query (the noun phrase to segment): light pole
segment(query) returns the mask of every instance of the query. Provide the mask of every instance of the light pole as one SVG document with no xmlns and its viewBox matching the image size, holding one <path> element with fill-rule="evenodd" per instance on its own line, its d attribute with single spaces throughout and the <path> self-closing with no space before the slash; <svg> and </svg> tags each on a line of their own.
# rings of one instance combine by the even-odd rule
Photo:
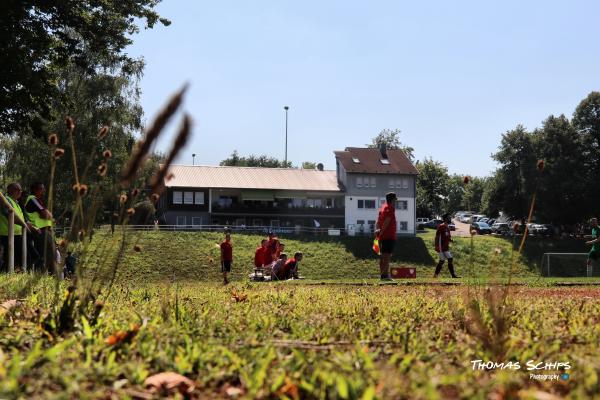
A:
<svg viewBox="0 0 600 400">
<path fill-rule="evenodd" d="M 284 167 L 287 167 L 287 146 L 288 128 L 288 112 L 289 108 L 288 106 L 284 106 L 285 114 L 285 150 Z"/>
<path fill-rule="evenodd" d="M 192 165 L 195 165 L 195 158 L 196 154 L 194 152 L 192 155 L 192 161 L 193 159 Z"/>
</svg>

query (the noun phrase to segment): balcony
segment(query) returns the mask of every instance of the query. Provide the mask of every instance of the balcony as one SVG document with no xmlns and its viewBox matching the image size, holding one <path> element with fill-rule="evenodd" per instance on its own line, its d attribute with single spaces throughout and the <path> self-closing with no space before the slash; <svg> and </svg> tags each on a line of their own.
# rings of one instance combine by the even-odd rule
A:
<svg viewBox="0 0 600 400">
<path fill-rule="evenodd" d="M 215 214 L 240 215 L 275 215 L 306 216 L 321 216 L 344 217 L 344 207 L 277 207 L 269 206 L 247 205 L 233 204 L 229 206 L 223 206 L 213 202 L 212 207 L 212 213 Z"/>
</svg>

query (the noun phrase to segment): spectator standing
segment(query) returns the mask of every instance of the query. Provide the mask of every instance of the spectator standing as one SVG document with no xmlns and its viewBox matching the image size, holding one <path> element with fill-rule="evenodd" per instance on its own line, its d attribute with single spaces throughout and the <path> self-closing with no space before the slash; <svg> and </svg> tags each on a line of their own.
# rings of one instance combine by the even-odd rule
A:
<svg viewBox="0 0 600 400">
<path fill-rule="evenodd" d="M 278 259 L 277 256 L 277 250 L 279 245 L 279 241 L 272 231 L 268 231 L 267 249 L 268 249 L 267 253 L 265 257 L 265 265 L 270 265 L 273 261 Z"/>
<path fill-rule="evenodd" d="M 223 284 L 226 285 L 229 283 L 228 279 L 228 275 L 231 271 L 231 268 L 233 260 L 233 250 L 231 240 L 231 235 L 228 231 L 225 235 L 225 240 L 220 244 L 221 256 L 221 271 L 223 274 Z"/>
<path fill-rule="evenodd" d="M 590 240 L 585 243 L 588 245 L 592 245 L 592 247 L 588 254 L 587 261 L 587 267 L 589 271 L 592 267 L 593 263 L 600 258 L 600 229 L 597 218 L 592 218 L 590 222 L 591 222 L 591 233 Z"/>
<path fill-rule="evenodd" d="M 8 185 L 6 198 L 14 210 L 16 216 L 20 217 L 20 220 L 25 222 L 27 226 L 33 233 L 37 229 L 32 225 L 27 216 L 23 211 L 19 203 L 22 192 L 21 184 L 15 182 Z M 3 206 L 0 215 L 0 243 L 3 249 L 0 261 L 0 271 L 6 272 L 8 267 L 7 258 L 8 260 L 8 218 L 9 210 Z M 20 225 L 17 218 L 15 218 L 14 231 L 14 258 L 16 266 L 22 264 L 22 231 L 24 227 Z M 37 254 L 32 248 L 31 250 L 28 242 L 28 264 L 32 264 L 35 259 Z"/>
<path fill-rule="evenodd" d="M 28 196 L 26 201 L 25 210 L 30 221 L 39 231 L 34 234 L 34 244 L 39 257 L 38 269 L 55 273 L 55 248 L 51 230 L 53 225 L 52 214 L 46 208 L 43 199 L 45 192 L 45 187 L 43 183 L 37 182 L 31 185 L 31 195 Z"/>
<path fill-rule="evenodd" d="M 379 210 L 378 219 L 376 223 L 377 228 L 375 233 L 379 240 L 381 253 L 380 258 L 380 276 L 382 281 L 391 281 L 392 279 L 389 272 L 389 266 L 396 240 L 397 232 L 397 226 L 395 212 L 395 205 L 397 198 L 396 194 L 393 192 L 386 193 L 386 201 Z"/>
<path fill-rule="evenodd" d="M 76 264 L 77 260 L 75 256 L 73 255 L 71 251 L 68 251 L 65 260 L 64 270 L 65 278 L 72 278 L 75 276 L 76 268 Z"/>
</svg>

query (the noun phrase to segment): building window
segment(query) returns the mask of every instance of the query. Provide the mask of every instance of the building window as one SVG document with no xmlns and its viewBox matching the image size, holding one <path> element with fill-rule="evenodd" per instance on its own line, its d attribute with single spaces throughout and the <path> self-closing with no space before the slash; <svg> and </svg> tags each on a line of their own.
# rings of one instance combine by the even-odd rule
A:
<svg viewBox="0 0 600 400">
<path fill-rule="evenodd" d="M 365 221 L 363 220 L 357 220 L 357 225 L 364 225 Z"/>
<path fill-rule="evenodd" d="M 270 226 L 273 227 L 279 227 L 280 225 L 280 220 L 271 220 L 270 222 Z"/>
<path fill-rule="evenodd" d="M 352 159 L 354 164 L 355 162 L 356 164 L 360 163 L 360 161 L 357 157 L 353 157 Z"/>
<path fill-rule="evenodd" d="M 334 199 L 332 198 L 327 198 L 326 201 L 326 208 L 333 208 L 334 204 Z"/>
<path fill-rule="evenodd" d="M 402 188 L 404 189 L 408 189 L 409 182 L 408 178 L 402 178 Z"/>
<path fill-rule="evenodd" d="M 397 209 L 402 210 L 407 210 L 408 208 L 408 201 L 404 200 L 401 200 L 397 201 Z"/>
<path fill-rule="evenodd" d="M 185 225 L 186 223 L 186 217 L 184 216 L 177 216 L 176 221 L 176 225 Z"/>
<path fill-rule="evenodd" d="M 389 182 L 389 188 L 391 189 L 395 188 L 396 181 L 394 180 L 396 179 L 390 179 Z"/>
<path fill-rule="evenodd" d="M 360 209 L 363 209 L 364 207 L 364 200 L 359 200 L 357 201 L 358 205 L 357 207 Z"/>
<path fill-rule="evenodd" d="M 364 200 L 364 208 L 367 209 L 375 209 L 376 207 L 376 201 L 374 200 Z"/>
<path fill-rule="evenodd" d="M 205 203 L 204 196 L 204 192 L 195 192 L 194 204 L 199 205 L 204 205 Z"/>
<path fill-rule="evenodd" d="M 407 231 L 408 229 L 408 222 L 406 221 L 401 221 L 399 222 L 400 230 L 403 231 Z"/>
<path fill-rule="evenodd" d="M 263 220 L 261 219 L 253 219 L 252 223 L 254 227 L 255 226 L 262 226 L 263 224 Z"/>
<path fill-rule="evenodd" d="M 360 177 L 360 176 L 356 178 L 356 187 L 358 188 L 362 188 L 363 186 L 363 177 Z M 366 181 L 365 184 L 367 184 Z"/>
<path fill-rule="evenodd" d="M 370 177 L 370 186 L 371 188 L 375 188 L 376 186 L 376 177 Z"/>
<path fill-rule="evenodd" d="M 183 192 L 179 191 L 174 191 L 173 194 L 173 204 L 182 204 L 183 202 Z"/>
<path fill-rule="evenodd" d="M 184 196 L 183 201 L 184 199 L 184 204 L 193 204 L 194 202 L 194 192 L 186 192 L 188 191 L 184 192 Z"/>
<path fill-rule="evenodd" d="M 315 199 L 314 202 L 314 207 L 319 208 L 323 207 L 322 206 L 322 199 Z"/>
</svg>

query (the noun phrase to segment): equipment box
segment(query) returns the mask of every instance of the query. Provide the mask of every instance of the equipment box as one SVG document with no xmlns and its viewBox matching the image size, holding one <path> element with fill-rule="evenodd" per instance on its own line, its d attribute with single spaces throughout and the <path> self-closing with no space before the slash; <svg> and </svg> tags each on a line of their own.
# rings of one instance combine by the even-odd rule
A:
<svg viewBox="0 0 600 400">
<path fill-rule="evenodd" d="M 391 277 L 394 279 L 412 278 L 416 278 L 416 268 L 404 267 L 391 267 L 390 269 Z"/>
</svg>

